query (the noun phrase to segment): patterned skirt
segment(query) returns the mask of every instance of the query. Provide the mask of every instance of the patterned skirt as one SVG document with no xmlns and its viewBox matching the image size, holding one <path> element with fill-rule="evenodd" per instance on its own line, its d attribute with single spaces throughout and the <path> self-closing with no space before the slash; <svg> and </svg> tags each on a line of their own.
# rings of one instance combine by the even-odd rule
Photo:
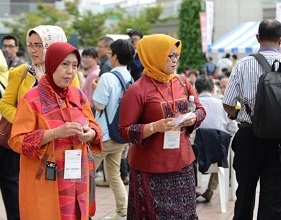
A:
<svg viewBox="0 0 281 220">
<path fill-rule="evenodd" d="M 148 173 L 137 171 L 131 168 L 130 169 L 130 181 L 129 192 L 128 207 L 127 220 L 181 220 L 197 220 L 198 218 L 196 211 L 196 191 L 194 171 L 193 166 L 189 165 L 180 171 L 167 173 Z"/>
</svg>

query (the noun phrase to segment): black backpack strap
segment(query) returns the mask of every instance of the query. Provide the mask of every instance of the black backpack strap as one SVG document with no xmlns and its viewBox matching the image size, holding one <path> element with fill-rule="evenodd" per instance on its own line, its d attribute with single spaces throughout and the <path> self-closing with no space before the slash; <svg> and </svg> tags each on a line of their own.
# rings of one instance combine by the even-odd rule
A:
<svg viewBox="0 0 281 220">
<path fill-rule="evenodd" d="M 119 80 L 124 91 L 128 90 L 127 89 L 127 86 L 123 77 L 121 73 L 117 71 L 111 71 L 111 73 L 115 75 L 118 79 Z"/>
<path fill-rule="evenodd" d="M 267 73 L 270 72 L 271 72 L 272 67 L 271 66 L 267 60 L 262 54 L 258 53 L 254 54 L 249 55 L 255 57 L 259 64 L 264 68 Z"/>
<path fill-rule="evenodd" d="M 122 88 L 124 91 L 124 93 L 127 89 L 129 85 L 130 83 L 131 85 L 134 81 L 134 80 L 131 76 L 131 81 L 129 81 L 126 85 L 126 83 L 122 75 L 119 71 L 111 71 L 110 73 L 114 74 L 117 77 L 121 84 Z M 109 125 L 108 114 L 107 116 L 106 106 L 104 109 L 106 119 L 107 125 Z"/>
<path fill-rule="evenodd" d="M 259 53 L 255 53 L 257 54 L 252 54 L 249 56 L 253 56 L 264 69 L 266 73 L 270 72 L 272 71 L 272 67 L 265 57 L 261 54 Z M 252 122 L 253 120 L 252 112 L 249 105 L 248 104 L 244 104 L 245 106 L 246 113 L 248 114 L 251 120 Z"/>
</svg>

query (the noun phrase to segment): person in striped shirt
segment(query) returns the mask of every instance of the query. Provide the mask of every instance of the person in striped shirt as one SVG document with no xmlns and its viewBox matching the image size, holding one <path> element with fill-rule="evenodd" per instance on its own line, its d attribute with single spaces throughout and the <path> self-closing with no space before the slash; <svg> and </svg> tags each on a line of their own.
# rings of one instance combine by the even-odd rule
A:
<svg viewBox="0 0 281 220">
<path fill-rule="evenodd" d="M 240 123 L 240 127 L 235 136 L 233 141 L 232 148 L 235 154 L 233 166 L 236 172 L 238 187 L 236 192 L 237 198 L 234 209 L 234 220 L 247 219 L 252 219 L 255 201 L 256 189 L 258 181 L 260 180 L 260 189 L 258 213 L 257 219 L 281 219 L 281 163 L 278 152 L 279 143 L 269 140 L 259 138 L 254 135 L 252 129 L 252 123 L 250 115 L 246 111 L 246 106 L 250 107 L 252 115 L 254 111 L 258 80 L 263 73 L 263 69 L 258 63 L 256 59 L 252 56 L 247 56 L 238 61 L 232 71 L 225 92 L 223 100 L 224 109 L 228 114 L 230 118 L 235 119 Z M 274 60 L 281 60 L 280 50 L 281 38 L 281 23 L 274 19 L 268 19 L 262 21 L 259 26 L 258 33 L 256 37 L 260 45 L 259 53 L 265 56 L 265 57 L 272 66 Z M 238 100 L 241 104 L 241 109 L 239 112 L 235 107 Z"/>
</svg>

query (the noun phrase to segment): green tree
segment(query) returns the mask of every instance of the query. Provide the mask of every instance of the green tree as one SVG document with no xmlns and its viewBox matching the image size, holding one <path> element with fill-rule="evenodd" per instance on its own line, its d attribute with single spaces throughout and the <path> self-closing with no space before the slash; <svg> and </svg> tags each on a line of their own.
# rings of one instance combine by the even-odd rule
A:
<svg viewBox="0 0 281 220">
<path fill-rule="evenodd" d="M 109 33 L 108 29 L 105 25 L 107 18 L 111 16 L 113 12 L 109 11 L 102 13 L 94 14 L 89 10 L 84 12 L 83 14 L 79 12 L 78 8 L 76 3 L 68 3 L 70 2 L 66 3 L 66 8 L 67 10 L 72 16 L 73 17 L 71 26 L 75 31 L 76 34 L 78 34 L 79 45 L 82 47 L 89 46 L 93 46 L 97 45 L 98 39 L 102 36 L 108 33 Z"/>
<path fill-rule="evenodd" d="M 35 27 L 39 25 L 49 25 L 47 24 L 57 25 L 63 28 L 66 33 L 67 37 L 68 35 L 74 32 L 72 28 L 69 24 L 69 21 L 71 18 L 70 14 L 66 11 L 64 10 L 60 11 L 54 8 L 52 5 L 48 4 L 38 4 L 37 8 L 37 12 L 29 12 L 23 13 L 13 21 L 9 22 L 10 21 L 3 21 L 2 23 L 7 27 L 11 28 L 11 33 L 18 37 L 20 39 L 21 47 L 22 48 L 24 48 L 25 43 L 26 39 L 26 34 L 28 30 Z M 65 18 L 63 19 L 60 18 Z"/>
<path fill-rule="evenodd" d="M 31 28 L 33 28 L 39 25 L 48 25 L 46 24 L 57 25 L 62 27 L 66 34 L 67 38 L 69 38 L 71 34 L 78 34 L 79 46 L 83 47 L 90 45 L 95 46 L 97 42 L 99 37 L 107 33 L 107 30 L 104 26 L 106 20 L 110 13 L 102 13 L 94 15 L 91 11 L 87 11 L 83 14 L 80 13 L 77 7 L 77 3 L 66 2 L 64 10 L 55 9 L 52 5 L 48 4 L 38 4 L 36 12 L 28 12 L 24 13 L 13 21 L 4 21 L 3 24 L 8 27 L 11 28 L 11 32 L 15 35 L 19 37 L 21 43 L 25 45 L 27 31 Z"/>
<path fill-rule="evenodd" d="M 117 25 L 113 26 L 113 30 L 117 33 L 125 34 L 127 29 L 128 28 L 140 30 L 145 34 L 150 34 L 151 26 L 157 22 L 158 21 L 164 21 L 164 19 L 159 19 L 159 18 L 162 13 L 163 9 L 160 5 L 155 7 L 145 8 L 146 9 L 141 12 L 140 12 L 139 16 L 130 16 L 125 10 L 120 8 L 120 6 L 115 12 L 115 16 L 117 17 L 118 21 Z"/>
<path fill-rule="evenodd" d="M 78 10 L 77 3 L 73 2 L 65 2 L 65 10 L 59 10 L 48 4 L 38 4 L 36 12 L 27 12 L 18 17 L 13 22 L 4 21 L 3 23 L 6 27 L 11 28 L 12 33 L 20 38 L 21 43 L 25 44 L 27 31 L 31 28 L 41 25 L 48 24 L 57 25 L 63 28 L 66 34 L 67 38 L 69 38 L 71 34 L 77 34 L 80 47 L 90 46 L 95 46 L 97 43 L 100 37 L 108 33 L 117 33 L 126 34 L 126 29 L 129 28 L 141 30 L 144 34 L 149 34 L 152 25 L 157 21 L 162 21 L 159 18 L 163 10 L 161 6 L 147 8 L 136 17 L 129 16 L 127 12 L 119 7 L 114 12 L 110 11 L 107 11 L 103 13 L 93 14 L 91 10 L 82 13 Z M 113 17 L 115 22 L 112 22 L 112 25 L 109 25 L 110 21 L 113 21 Z M 109 21 L 108 24 L 104 22 Z"/>
<path fill-rule="evenodd" d="M 182 0 L 181 7 L 179 13 L 179 29 L 178 34 L 179 38 L 182 42 L 182 47 L 179 67 L 178 72 L 183 72 L 184 68 L 186 65 L 190 66 L 195 69 L 201 69 L 204 64 L 205 60 L 205 55 L 202 51 L 201 40 L 200 21 L 199 14 L 201 7 L 200 0 Z"/>
</svg>

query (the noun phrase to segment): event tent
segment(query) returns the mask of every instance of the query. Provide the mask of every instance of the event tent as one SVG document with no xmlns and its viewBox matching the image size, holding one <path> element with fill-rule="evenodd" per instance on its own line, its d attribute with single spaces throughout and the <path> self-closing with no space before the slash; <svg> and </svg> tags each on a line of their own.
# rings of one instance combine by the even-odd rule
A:
<svg viewBox="0 0 281 220">
<path fill-rule="evenodd" d="M 259 43 L 257 42 L 256 35 L 258 32 L 259 22 L 244 22 L 239 25 L 221 38 L 208 47 L 208 52 L 211 53 L 239 53 L 246 54 L 255 53 L 258 51 L 259 47 Z"/>
</svg>

